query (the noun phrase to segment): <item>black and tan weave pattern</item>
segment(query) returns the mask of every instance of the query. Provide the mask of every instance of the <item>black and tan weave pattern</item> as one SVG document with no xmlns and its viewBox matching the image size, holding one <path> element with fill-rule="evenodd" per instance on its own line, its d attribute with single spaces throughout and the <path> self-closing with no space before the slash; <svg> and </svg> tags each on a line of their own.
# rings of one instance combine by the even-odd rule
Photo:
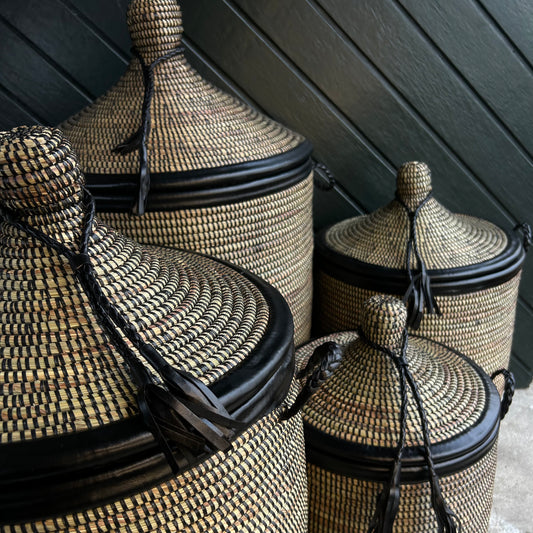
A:
<svg viewBox="0 0 533 533">
<path fill-rule="evenodd" d="M 76 253 L 83 251 L 83 226 L 88 219 L 83 177 L 69 143 L 59 130 L 40 127 L 22 127 L 0 135 L 0 458 L 6 449 L 47 441 L 43 437 L 66 438 L 112 426 L 139 416 L 138 385 L 132 377 L 131 368 L 108 335 L 101 318 L 74 271 L 89 261 L 104 295 L 142 341 L 157 349 L 167 364 L 209 385 L 242 366 L 256 351 L 267 332 L 272 305 L 252 280 L 231 267 L 195 253 L 138 245 L 95 218 L 89 228 L 87 255 L 71 259 L 48 246 L 43 237 Z M 305 531 L 307 518 L 305 469 L 301 415 L 280 423 L 281 407 L 276 407 L 235 438 L 227 450 L 212 454 L 205 460 L 166 481 L 108 503 L 40 519 L 8 521 L 0 515 L 0 532 L 97 531 L 174 532 L 278 531 L 288 533 Z M 293 402 L 298 390 L 293 382 L 286 402 Z M 247 383 L 236 384 L 245 391 Z"/>
<path fill-rule="evenodd" d="M 132 533 L 158 532 L 173 533 L 227 533 L 269 531 L 273 532 L 302 533 L 307 532 L 307 492 L 303 435 L 300 415 L 282 424 L 278 423 L 279 413 L 278 409 L 254 425 L 237 439 L 228 453 L 220 452 L 199 465 L 167 482 L 130 497 L 88 510 L 40 521 L 2 526 L 0 521 L 0 530 L 4 533 L 43 533 L 53 532 L 86 533 L 116 531 Z M 294 400 L 295 392 L 294 386 L 288 400 Z"/>
<path fill-rule="evenodd" d="M 420 326 L 415 333 L 453 347 L 462 353 L 467 354 L 481 366 L 488 374 L 508 365 L 512 343 L 512 333 L 514 329 L 517 296 L 520 279 L 520 274 L 501 285 L 471 293 L 435 297 L 442 314 L 425 314 Z M 319 316 L 317 323 L 322 331 L 346 330 L 357 326 L 360 321 L 362 305 L 375 291 L 364 289 L 337 279 L 320 270 L 317 274 L 317 311 Z M 401 298 L 401 293 L 394 296 Z"/>
<path fill-rule="evenodd" d="M 349 456 L 349 461 L 362 461 L 357 474 L 347 472 L 351 468 L 349 464 L 339 466 L 336 448 L 341 442 L 344 455 L 349 445 L 366 457 L 382 456 L 393 457 L 401 436 L 401 411 L 402 399 L 398 367 L 381 348 L 400 354 L 406 320 L 406 310 L 401 302 L 389 296 L 374 296 L 363 304 L 362 337 L 355 331 L 334 333 L 310 342 L 297 350 L 297 365 L 303 366 L 316 347 L 325 342 L 334 341 L 343 346 L 343 357 L 340 368 L 303 409 L 308 454 L 309 502 L 310 533 L 368 531 L 376 511 L 378 497 L 384 489 L 384 484 L 363 457 Z M 410 336 L 405 358 L 422 400 L 432 446 L 440 444 L 447 447 L 436 463 L 437 470 L 444 456 L 458 454 L 459 439 L 470 430 L 483 427 L 489 403 L 488 390 L 477 369 L 467 359 L 428 339 Z M 496 439 L 487 451 L 464 468 L 440 474 L 440 488 L 445 501 L 460 523 L 462 533 L 480 533 L 488 529 L 496 464 Z M 437 524 L 431 498 L 431 487 L 428 481 L 403 480 L 401 473 L 400 502 L 392 532 L 437 532 Z M 407 385 L 407 410 L 403 459 L 422 453 L 424 441 L 420 417 L 412 389 Z M 469 441 L 473 449 L 492 432 L 490 428 L 485 435 L 483 430 Z M 320 444 L 325 437 L 330 445 Z M 329 462 L 325 448 L 332 456 Z"/>
<path fill-rule="evenodd" d="M 250 163 L 267 163 L 273 158 L 286 157 L 277 171 L 280 176 L 287 174 L 286 165 L 301 157 L 293 151 L 303 147 L 305 139 L 270 119 L 204 80 L 188 63 L 180 46 L 182 29 L 181 12 L 176 0 L 132 0 L 128 12 L 128 24 L 136 52 L 126 72 L 117 84 L 90 106 L 60 125 L 76 150 L 90 190 L 95 193 L 98 211 L 105 222 L 142 243 L 178 247 L 216 256 L 250 270 L 278 288 L 287 301 L 294 317 L 296 345 L 309 338 L 311 317 L 313 236 L 312 229 L 312 203 L 313 179 L 310 167 L 297 179 L 272 191 L 271 180 L 246 169 Z M 153 191 L 162 183 L 190 183 L 225 169 L 240 173 L 244 187 L 258 182 L 252 198 L 239 199 L 239 193 L 221 203 L 216 197 L 235 185 L 230 176 L 211 188 L 211 197 L 204 200 L 201 191 L 194 192 L 200 199 L 195 207 L 167 204 L 164 208 L 153 203 L 153 194 L 148 193 L 146 212 L 139 218 L 112 203 L 116 188 L 109 187 L 111 181 L 121 186 L 137 182 L 140 164 L 137 149 L 115 150 L 137 132 L 143 122 L 141 114 L 145 84 L 139 56 L 147 66 L 163 57 L 153 68 L 153 86 L 149 108 L 149 124 L 145 131 L 147 164 Z M 102 208 L 94 187 L 103 183 L 108 188 L 99 190 L 106 201 Z"/>
<path fill-rule="evenodd" d="M 33 438 L 100 425 L 131 415 L 135 405 L 130 383 L 119 356 L 111 350 L 82 289 L 76 281 L 68 263 L 54 252 L 5 222 L 0 225 L 1 293 L 2 331 L 0 356 L 2 372 L 2 441 Z M 97 221 L 91 236 L 89 252 L 107 296 L 125 315 L 145 340 L 160 346 L 169 363 L 196 375 L 206 383 L 210 383 L 243 361 L 263 335 L 268 319 L 268 307 L 259 291 L 247 280 L 233 274 L 232 269 L 203 257 L 180 251 L 143 247 Z M 57 130 L 38 130 L 17 131 L 2 137 L 8 156 L 0 162 L 2 169 L 1 202 L 12 209 L 24 209 L 24 220 L 31 225 L 47 229 L 56 239 L 68 244 L 76 241 L 76 232 L 82 215 L 80 201 L 82 178 L 68 143 Z M 38 159 L 20 159 L 21 142 L 34 142 L 35 135 L 40 135 L 50 151 Z M 49 209 L 45 202 L 57 196 L 61 198 L 60 210 Z M 46 178 L 51 175 L 58 175 L 53 181 Z M 22 174 L 29 167 L 34 173 Z"/>
<path fill-rule="evenodd" d="M 309 493 L 309 533 L 347 533 L 358 532 L 365 533 L 372 518 L 376 501 L 382 489 L 382 483 L 355 479 L 335 473 L 308 463 Z M 441 477 L 441 486 L 449 504 L 452 509 L 461 509 L 462 533 L 481 533 L 487 531 L 491 512 L 497 450 L 495 444 L 491 451 L 476 464 L 459 473 Z M 402 487 L 402 497 L 393 530 L 394 533 L 438 533 L 435 516 L 431 507 L 429 483 L 407 484 Z M 327 510 L 324 509 L 324 501 L 328 502 Z"/>
<path fill-rule="evenodd" d="M 293 314 L 295 333 L 295 343 L 299 344 L 309 338 L 312 294 L 312 263 L 313 235 L 309 207 L 312 201 L 313 183 L 310 177 L 284 191 L 237 203 L 194 209 L 148 212 L 141 217 L 124 213 L 102 212 L 99 217 L 110 226 L 118 228 L 127 235 L 142 243 L 182 248 L 203 253 L 229 261 L 248 269 L 274 285 L 286 299 Z"/>
<path fill-rule="evenodd" d="M 303 142 L 303 137 L 287 129 L 206 81 L 188 63 L 182 51 L 159 63 L 154 70 L 154 90 L 151 105 L 151 127 L 147 142 L 151 173 L 184 171 L 220 167 L 263 159 L 289 151 Z M 138 153 L 120 154 L 112 151 L 138 128 L 141 122 L 141 111 L 144 86 L 140 62 L 135 58 L 130 64 L 127 71 L 117 84 L 91 106 L 65 121 L 60 127 L 72 143 L 85 173 L 129 174 L 138 172 Z M 134 46 L 148 64 L 181 46 L 182 26 L 181 10 L 176 0 L 133 0 L 128 11 L 128 25 Z"/>
<path fill-rule="evenodd" d="M 420 299 L 425 299 L 416 333 L 450 345 L 469 356 L 489 374 L 509 363 L 523 253 L 516 240 L 510 241 L 510 235 L 490 222 L 473 217 L 451 213 L 432 196 L 430 171 L 425 163 L 411 162 L 402 166 L 398 173 L 396 199 L 371 214 L 343 221 L 324 231 L 319 239 L 316 278 L 316 307 L 315 324 L 319 334 L 355 328 L 361 324 L 361 304 L 373 294 L 385 292 L 407 300 L 410 283 L 407 266 L 409 253 L 409 268 L 414 279 L 424 267 L 431 293 L 419 292 Z M 345 258 L 345 274 L 332 272 L 335 257 Z M 396 288 L 388 286 L 386 271 L 404 279 Z M 410 217 L 414 216 L 415 240 L 410 240 Z M 350 270 L 355 263 L 358 274 L 350 279 Z M 501 263 L 501 273 L 490 265 Z M 514 252 L 516 256 L 513 265 L 509 259 Z M 415 254 L 415 245 L 423 266 Z M 428 300 L 435 309 L 428 309 Z"/>
<path fill-rule="evenodd" d="M 323 432 L 341 439 L 373 446 L 395 447 L 399 428 L 398 411 L 401 399 L 395 367 L 390 359 L 376 354 L 374 349 L 358 339 L 357 332 L 342 332 L 329 335 L 309 343 L 297 351 L 297 361 L 307 358 L 318 345 L 328 341 L 334 341 L 345 346 L 341 366 L 315 396 L 308 403 L 304 409 L 304 421 Z M 426 415 L 431 428 L 433 443 L 450 439 L 479 422 L 482 417 L 486 399 L 483 388 L 479 386 L 479 374 L 454 353 L 443 347 L 423 338 L 410 338 L 407 357 L 412 373 L 417 379 L 421 395 L 429 400 L 425 405 Z M 406 441 L 409 446 L 422 445 L 422 437 L 416 411 L 416 406 L 409 391 L 408 423 L 406 431 Z M 377 322 L 375 336 L 383 333 L 381 324 Z M 368 324 L 363 324 L 364 331 L 369 331 Z M 386 343 L 387 337 L 381 337 Z M 387 319 L 380 315 L 381 320 Z"/>
</svg>

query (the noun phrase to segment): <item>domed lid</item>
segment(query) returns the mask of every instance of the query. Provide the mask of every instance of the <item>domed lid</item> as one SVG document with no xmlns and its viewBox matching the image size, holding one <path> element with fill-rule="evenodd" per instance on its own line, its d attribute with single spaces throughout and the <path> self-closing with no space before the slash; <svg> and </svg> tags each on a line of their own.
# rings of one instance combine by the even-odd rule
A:
<svg viewBox="0 0 533 533">
<path fill-rule="evenodd" d="M 339 368 L 307 404 L 303 410 L 308 461 L 336 473 L 375 481 L 388 480 L 391 493 L 402 483 L 432 479 L 432 490 L 439 491 L 438 482 L 427 471 L 441 475 L 458 472 L 474 463 L 492 447 L 499 427 L 500 403 L 496 388 L 487 375 L 471 361 L 444 346 L 423 338 L 407 337 L 406 328 L 407 310 L 402 302 L 392 297 L 377 295 L 368 300 L 364 305 L 361 331 L 336 333 L 309 343 L 297 351 L 297 363 L 302 364 L 318 346 L 327 341 L 335 341 L 343 346 L 343 357 Z"/>
<path fill-rule="evenodd" d="M 496 389 L 488 377 L 473 362 L 444 346 L 423 338 L 410 336 L 405 348 L 407 311 L 403 303 L 393 297 L 377 295 L 371 298 L 364 305 L 361 331 L 337 333 L 312 342 L 297 350 L 297 360 L 306 359 L 316 346 L 328 340 L 334 340 L 343 346 L 343 357 L 340 367 L 304 408 L 304 419 L 307 426 L 323 442 L 337 443 L 344 449 L 354 450 L 363 454 L 363 458 L 355 458 L 351 452 L 350 463 L 381 453 L 389 460 L 398 443 L 401 426 L 400 413 L 402 402 L 400 371 L 403 358 L 418 390 L 430 431 L 432 446 L 439 445 L 453 456 L 460 450 L 463 442 L 475 447 L 483 443 L 498 421 L 499 403 Z M 416 398 L 408 379 L 406 387 L 407 411 L 405 431 L 405 446 L 409 449 L 403 456 L 422 460 L 419 447 L 424 445 L 424 434 Z M 473 441 L 471 433 L 485 427 L 485 433 Z"/>
<path fill-rule="evenodd" d="M 149 455 L 155 476 L 169 476 L 168 465 L 161 465 L 161 449 L 174 470 L 184 469 L 214 450 L 226 448 L 238 432 L 283 401 L 291 381 L 293 360 L 290 312 L 279 294 L 264 282 L 224 263 L 193 253 L 136 244 L 94 218 L 94 207 L 71 147 L 59 130 L 40 127 L 24 127 L 0 133 L 0 377 L 0 468 L 3 478 L 37 478 L 45 483 L 59 482 L 61 472 L 98 472 L 106 466 L 123 467 L 129 456 L 145 469 Z M 136 481 L 147 479 L 146 471 Z M 43 462 L 46 449 L 51 455 Z M 128 477 L 136 471 L 129 466 Z"/>
<path fill-rule="evenodd" d="M 501 283 L 515 274 L 521 266 L 524 256 L 524 247 L 518 235 L 508 233 L 490 222 L 470 216 L 452 213 L 440 204 L 432 195 L 431 172 L 427 165 L 421 162 L 409 162 L 400 167 L 397 177 L 396 198 L 385 206 L 368 215 L 345 220 L 332 226 L 321 233 L 317 245 L 321 255 L 344 271 L 345 277 L 351 273 L 354 282 L 372 290 L 402 294 L 411 286 L 422 285 L 430 278 L 433 293 L 442 294 L 447 291 L 462 292 L 478 289 Z"/>
<path fill-rule="evenodd" d="M 132 178 L 140 172 L 143 180 L 147 172 L 165 174 L 186 173 L 165 179 L 196 179 L 195 171 L 243 164 L 283 155 L 303 145 L 304 139 L 203 79 L 188 63 L 181 48 L 182 24 L 180 7 L 175 0 L 132 0 L 128 10 L 127 19 L 133 45 L 134 56 L 125 74 L 109 91 L 94 103 L 60 125 L 78 153 L 81 166 L 87 177 L 89 185 L 100 182 L 105 176 L 113 175 L 119 177 L 111 185 L 115 188 L 124 182 L 134 189 Z M 309 144 L 305 143 L 304 151 L 307 158 L 310 152 Z M 258 171 L 264 173 L 265 169 L 259 166 Z M 253 175 L 253 167 L 247 170 Z"/>
</svg>

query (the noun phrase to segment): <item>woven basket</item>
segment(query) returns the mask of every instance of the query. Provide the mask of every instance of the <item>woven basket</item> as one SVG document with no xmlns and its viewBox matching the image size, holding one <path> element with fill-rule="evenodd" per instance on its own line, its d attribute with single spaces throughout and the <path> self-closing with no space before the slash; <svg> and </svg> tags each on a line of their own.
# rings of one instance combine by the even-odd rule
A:
<svg viewBox="0 0 533 533">
<path fill-rule="evenodd" d="M 290 311 L 277 291 L 251 274 L 196 253 L 139 245 L 93 217 L 93 204 L 71 148 L 59 130 L 26 126 L 0 134 L 0 415 L 0 532 L 101 531 L 156 532 L 305 531 L 307 519 L 305 467 L 301 415 L 280 422 L 280 416 L 298 393 L 293 377 L 294 357 Z"/>
<path fill-rule="evenodd" d="M 102 220 L 142 243 L 176 247 L 206 253 L 249 269 L 278 288 L 287 301 L 294 317 L 296 344 L 309 339 L 311 321 L 313 237 L 312 228 L 312 204 L 313 182 L 309 142 L 204 80 L 188 63 L 181 47 L 182 25 L 180 9 L 175 0 L 132 0 L 128 12 L 128 25 L 136 53 L 127 71 L 114 87 L 92 105 L 60 125 L 75 148 Z M 136 217 L 131 209 L 144 215 Z"/>
<path fill-rule="evenodd" d="M 297 352 L 297 364 L 303 365 L 317 347 L 325 342 L 335 341 L 343 346 L 343 359 L 339 369 L 303 410 L 308 466 L 310 532 L 346 533 L 387 531 L 421 533 L 438 531 L 437 515 L 441 525 L 462 526 L 461 533 L 482 533 L 488 529 L 496 464 L 497 438 L 501 416 L 505 413 L 512 397 L 512 377 L 507 375 L 505 402 L 501 403 L 495 386 L 488 376 L 470 360 L 442 345 L 421 337 L 407 339 L 405 328 L 407 313 L 403 304 L 392 297 L 377 295 L 364 304 L 362 329 L 359 334 L 352 331 L 332 334 L 302 346 Z M 402 423 L 402 400 L 406 401 L 404 423 Z M 416 386 L 411 386 L 408 373 Z M 430 441 L 425 446 L 425 435 Z M 406 393 L 402 393 L 402 380 Z M 405 432 L 402 444 L 402 427 Z"/>
<path fill-rule="evenodd" d="M 408 305 L 410 330 L 450 346 L 470 357 L 488 373 L 508 366 L 510 355 L 521 269 L 528 243 L 528 237 L 521 238 L 517 232 L 507 232 L 489 222 L 469 216 L 451 213 L 432 197 L 430 169 L 424 163 L 412 162 L 402 166 L 398 173 L 396 197 L 392 202 L 370 214 L 343 221 L 323 231 L 317 236 L 316 301 L 315 329 L 317 334 L 352 329 L 360 325 L 362 304 L 373 294 L 384 293 L 404 298 Z"/>
</svg>

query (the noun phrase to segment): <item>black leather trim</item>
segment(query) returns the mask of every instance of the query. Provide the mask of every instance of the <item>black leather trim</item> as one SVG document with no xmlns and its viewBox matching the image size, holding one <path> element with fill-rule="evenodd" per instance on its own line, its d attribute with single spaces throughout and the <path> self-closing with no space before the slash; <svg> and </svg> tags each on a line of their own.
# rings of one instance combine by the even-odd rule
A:
<svg viewBox="0 0 533 533">
<path fill-rule="evenodd" d="M 152 434 L 148 431 L 139 415 L 101 428 L 31 441 L 0 445 L 0 523 L 14 523 L 25 520 L 32 520 L 69 513 L 107 503 L 152 487 L 174 477 Z M 256 284 L 270 306 L 270 318 L 264 337 L 245 361 L 210 386 L 231 414 L 250 425 L 279 406 L 286 396 L 294 373 L 294 354 L 292 317 L 285 301 L 276 289 L 245 270 L 231 266 Z M 209 452 L 197 457 L 197 464 L 207 459 Z"/>
<path fill-rule="evenodd" d="M 147 211 L 163 211 L 235 203 L 274 193 L 287 188 L 306 178 L 312 170 L 311 154 L 312 146 L 308 140 L 288 152 L 262 160 L 248 162 L 222 167 L 181 172 L 159 173 L 150 173 L 151 184 L 147 202 Z M 85 173 L 87 186 L 95 199 L 97 210 L 101 212 L 129 212 L 135 204 L 139 178 L 137 174 L 101 174 Z"/>
<path fill-rule="evenodd" d="M 367 446 L 342 440 L 322 432 L 304 423 L 307 459 L 310 463 L 335 473 L 366 480 L 387 481 L 390 476 L 390 470 L 394 463 L 394 448 Z M 496 387 L 480 367 L 465 357 L 461 356 L 473 366 L 481 377 L 486 394 L 487 402 L 478 422 L 457 436 L 433 445 L 432 454 L 437 474 L 443 476 L 464 470 L 482 458 L 493 446 L 498 434 L 500 422 L 500 399 Z M 425 461 L 422 447 L 405 447 L 401 463 L 401 482 L 422 482 L 428 480 L 428 471 Z"/>
<path fill-rule="evenodd" d="M 506 232 L 508 243 L 503 252 L 491 260 L 459 268 L 427 270 L 431 281 L 431 289 L 433 294 L 442 296 L 446 295 L 463 294 L 497 286 L 514 277 L 520 270 L 525 257 L 525 251 L 520 237 L 515 233 Z M 333 250 L 325 243 L 325 229 L 317 235 L 315 242 L 315 254 L 317 268 L 340 281 L 373 291 L 392 294 L 403 294 L 409 285 L 408 274 L 406 270 L 389 268 L 363 262 L 349 257 Z"/>
</svg>

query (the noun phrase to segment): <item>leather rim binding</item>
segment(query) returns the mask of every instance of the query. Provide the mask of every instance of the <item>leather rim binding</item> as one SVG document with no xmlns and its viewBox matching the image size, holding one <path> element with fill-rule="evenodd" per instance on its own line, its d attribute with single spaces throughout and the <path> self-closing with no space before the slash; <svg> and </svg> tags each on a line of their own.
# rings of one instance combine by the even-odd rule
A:
<svg viewBox="0 0 533 533">
<path fill-rule="evenodd" d="M 431 281 L 431 289 L 433 294 L 443 296 L 468 293 L 497 286 L 511 279 L 520 271 L 526 253 L 521 240 L 517 234 L 506 231 L 508 240 L 506 248 L 497 256 L 489 260 L 475 264 L 456 268 L 427 270 Z M 409 284 L 409 280 L 407 270 L 390 268 L 363 262 L 340 253 L 330 248 L 324 240 L 327 229 L 320 232 L 316 239 L 316 260 L 317 268 L 326 272 L 331 276 L 341 281 L 364 289 L 392 294 L 403 294 Z"/>
<path fill-rule="evenodd" d="M 329 435 L 312 427 L 304 421 L 307 461 L 312 464 L 337 474 L 365 480 L 387 482 L 390 477 L 390 471 L 394 463 L 395 448 L 370 446 L 349 442 Z M 477 423 L 454 437 L 432 445 L 431 449 L 436 472 L 440 477 L 459 472 L 474 464 L 488 453 L 497 439 L 500 423 L 500 398 L 497 390 L 487 374 L 474 362 L 458 352 L 451 350 L 469 363 L 481 377 L 486 395 L 486 403 Z M 407 484 L 428 481 L 428 470 L 421 446 L 404 448 L 401 463 L 401 482 Z"/>
<path fill-rule="evenodd" d="M 67 514 L 111 502 L 143 491 L 175 477 L 154 438 L 143 422 L 141 414 L 127 419 L 95 429 L 60 436 L 0 445 L 0 523 L 13 523 L 40 519 Z M 220 399 L 229 413 L 249 426 L 280 405 L 288 393 L 294 372 L 294 353 L 292 320 L 287 304 L 276 289 L 244 269 L 229 265 L 257 285 L 267 302 L 270 310 L 269 322 L 265 334 L 246 360 L 209 386 Z M 197 458 L 196 465 L 205 460 L 210 454 L 205 453 Z"/>
<path fill-rule="evenodd" d="M 278 192 L 298 183 L 307 177 L 313 168 L 310 156 L 313 147 L 309 141 L 305 141 L 300 145 L 285 153 L 265 159 L 210 169 L 204 169 L 180 172 L 152 173 L 150 190 L 147 201 L 147 211 L 164 211 L 235 203 Z M 139 178 L 137 174 L 103 174 L 85 173 L 88 188 L 95 199 L 97 211 L 106 212 L 130 212 L 135 202 Z"/>
</svg>

